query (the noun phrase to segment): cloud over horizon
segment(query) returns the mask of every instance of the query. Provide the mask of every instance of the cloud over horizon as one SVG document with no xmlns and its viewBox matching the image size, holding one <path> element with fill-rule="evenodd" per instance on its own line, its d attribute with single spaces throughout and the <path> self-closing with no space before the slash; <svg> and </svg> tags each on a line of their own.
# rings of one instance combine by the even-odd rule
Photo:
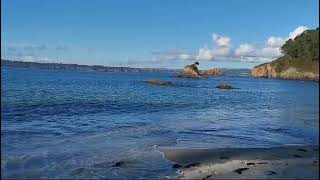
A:
<svg viewBox="0 0 320 180">
<path fill-rule="evenodd" d="M 308 28 L 304 26 L 299 26 L 289 33 L 287 37 L 280 37 L 270 36 L 261 47 L 255 44 L 246 42 L 241 44 L 235 48 L 232 47 L 232 40 L 230 37 L 217 34 L 218 33 L 212 33 L 212 39 L 213 47 L 209 49 L 206 45 L 199 49 L 197 53 L 192 53 L 184 51 L 174 51 L 162 52 L 162 58 L 177 60 L 203 60 L 207 61 L 226 60 L 236 60 L 244 62 L 268 62 L 273 60 L 283 55 L 280 48 L 287 40 L 292 39 L 304 32 Z"/>
<path fill-rule="evenodd" d="M 37 44 L 17 43 L 10 43 L 8 44 L 3 44 L 1 45 L 2 57 L 0 58 L 29 62 L 53 62 L 55 61 L 47 57 L 48 51 L 53 51 L 51 50 L 60 51 L 67 51 L 70 47 L 66 45 L 61 45 L 51 46 L 51 47 L 45 44 Z"/>
</svg>

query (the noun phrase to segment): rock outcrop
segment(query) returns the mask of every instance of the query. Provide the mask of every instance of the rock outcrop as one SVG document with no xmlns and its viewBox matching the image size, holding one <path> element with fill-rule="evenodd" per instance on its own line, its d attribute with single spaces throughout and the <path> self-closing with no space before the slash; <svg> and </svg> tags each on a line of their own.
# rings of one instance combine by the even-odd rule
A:
<svg viewBox="0 0 320 180">
<path fill-rule="evenodd" d="M 156 85 L 165 86 L 169 86 L 184 87 L 190 87 L 190 85 L 184 84 L 177 84 L 167 81 L 165 81 L 157 79 L 152 79 L 148 80 L 145 80 L 143 81 L 149 84 Z"/>
<path fill-rule="evenodd" d="M 177 72 L 177 77 L 190 78 L 195 78 L 195 79 L 203 77 L 221 76 L 223 75 L 223 74 L 222 70 L 215 68 L 216 69 L 204 70 L 198 70 L 197 65 L 199 64 L 197 61 L 196 63 L 191 65 L 187 65 L 183 71 L 178 73 Z"/>
<path fill-rule="evenodd" d="M 151 79 L 149 80 L 145 80 L 144 82 L 151 84 L 157 85 L 168 86 L 174 86 L 174 84 L 172 82 L 164 81 L 156 79 Z"/>
<path fill-rule="evenodd" d="M 177 77 L 192 78 L 201 78 L 201 77 L 200 73 L 190 68 L 186 68 L 181 72 L 177 73 Z"/>
<path fill-rule="evenodd" d="M 253 68 L 251 72 L 251 75 L 255 77 L 268 78 L 279 78 L 283 79 L 300 80 L 310 80 L 319 81 L 319 70 L 318 72 L 313 70 L 308 71 L 301 68 L 288 65 L 282 69 L 278 70 L 279 69 L 277 64 L 275 63 L 268 63 L 266 64 L 260 65 Z M 319 64 L 315 63 L 314 67 L 319 65 Z"/>
<path fill-rule="evenodd" d="M 221 84 L 220 84 L 216 86 L 216 88 L 223 89 L 238 89 L 234 87 L 229 84 L 225 83 Z"/>
<path fill-rule="evenodd" d="M 266 78 L 276 78 L 278 76 L 276 72 L 275 73 L 275 68 L 271 68 L 273 67 L 269 64 L 262 64 L 264 65 L 257 66 L 252 69 L 251 74 L 252 76 Z"/>
<path fill-rule="evenodd" d="M 216 69 L 204 70 L 200 70 L 200 75 L 203 76 L 208 76 L 206 77 L 215 76 L 220 76 L 224 75 L 223 71 L 219 69 L 215 68 Z"/>
</svg>

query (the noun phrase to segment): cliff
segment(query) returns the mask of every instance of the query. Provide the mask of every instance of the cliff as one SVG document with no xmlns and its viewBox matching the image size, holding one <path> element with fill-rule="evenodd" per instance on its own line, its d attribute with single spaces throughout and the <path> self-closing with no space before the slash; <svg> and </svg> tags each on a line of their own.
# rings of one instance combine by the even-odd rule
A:
<svg viewBox="0 0 320 180">
<path fill-rule="evenodd" d="M 284 56 L 279 58 L 272 62 L 259 65 L 253 68 L 250 74 L 255 77 L 270 78 L 277 78 L 299 80 L 310 80 L 319 81 L 319 30 L 318 28 L 315 30 L 308 30 L 298 36 L 293 40 L 289 39 L 281 48 Z"/>
</svg>

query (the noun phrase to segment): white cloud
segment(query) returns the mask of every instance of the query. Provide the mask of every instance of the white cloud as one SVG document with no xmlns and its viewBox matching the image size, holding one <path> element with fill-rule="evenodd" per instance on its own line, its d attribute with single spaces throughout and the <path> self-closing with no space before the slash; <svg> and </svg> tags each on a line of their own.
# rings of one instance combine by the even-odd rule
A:
<svg viewBox="0 0 320 180">
<path fill-rule="evenodd" d="M 256 52 L 257 50 L 255 46 L 247 43 L 243 44 L 241 44 L 235 51 L 235 55 L 238 56 L 255 56 L 256 54 Z"/>
<path fill-rule="evenodd" d="M 308 28 L 304 26 L 300 26 L 298 27 L 297 27 L 294 31 L 289 33 L 289 35 L 288 39 L 293 39 L 297 36 L 304 32 L 304 31 L 308 29 Z"/>
<path fill-rule="evenodd" d="M 200 48 L 199 51 L 198 55 L 196 59 L 199 60 L 213 60 L 214 58 L 212 52 L 212 50 L 206 47 L 202 48 Z"/>
<path fill-rule="evenodd" d="M 283 56 L 280 49 L 283 44 L 290 38 L 294 38 L 299 35 L 303 32 L 309 28 L 304 26 L 300 26 L 289 33 L 287 37 L 281 37 L 271 36 L 266 40 L 264 44 L 259 45 L 250 43 L 244 43 L 240 44 L 238 48 L 232 48 L 231 38 L 226 36 L 222 36 L 216 33 L 212 33 L 212 37 L 213 47 L 209 48 L 205 46 L 199 49 L 197 55 L 180 50 L 176 50 L 167 53 L 166 58 L 174 59 L 189 60 L 196 58 L 198 60 L 234 60 L 238 60 L 248 62 L 268 62 L 273 60 L 279 57 Z"/>
<path fill-rule="evenodd" d="M 186 53 L 178 55 L 178 58 L 184 60 L 189 60 L 193 58 L 193 56 L 189 54 L 184 54 Z"/>
<path fill-rule="evenodd" d="M 277 47 L 264 47 L 266 48 L 262 48 L 260 55 L 260 57 L 271 58 L 277 58 L 281 56 L 282 56 L 282 54 L 279 48 Z"/>
<path fill-rule="evenodd" d="M 272 36 L 270 37 L 269 37 L 267 41 L 267 45 L 270 47 L 281 47 L 285 42 L 286 41 L 282 38 L 280 37 L 276 37 Z"/>
<path fill-rule="evenodd" d="M 211 53 L 213 53 L 211 54 L 215 57 L 225 56 L 229 56 L 231 53 L 231 48 L 229 47 L 219 47 L 217 48 L 213 48 Z"/>
<path fill-rule="evenodd" d="M 197 60 L 214 60 L 215 57 L 226 57 L 231 55 L 231 38 L 224 36 L 219 35 L 215 33 L 213 33 L 212 36 L 212 40 L 215 46 L 212 49 L 205 47 L 199 49 L 199 54 L 198 52 Z"/>
<path fill-rule="evenodd" d="M 21 62 L 22 61 L 29 62 L 35 62 L 36 60 L 37 59 L 33 56 L 22 56 L 24 57 L 20 57 Z"/>
<path fill-rule="evenodd" d="M 231 43 L 231 38 L 225 36 L 221 36 L 215 33 L 212 34 L 212 39 L 214 43 L 217 47 L 230 47 Z"/>
<path fill-rule="evenodd" d="M 237 56 L 241 56 L 241 61 L 246 61 L 250 62 L 254 59 L 255 59 L 262 62 L 266 62 L 274 60 L 276 58 L 283 56 L 283 55 L 280 49 L 283 44 L 284 44 L 286 40 L 290 39 L 294 39 L 294 38 L 302 33 L 309 28 L 303 26 L 299 26 L 293 31 L 289 33 L 288 37 L 284 38 L 280 37 L 276 37 L 272 36 L 268 38 L 264 47 L 259 48 L 247 43 L 245 44 L 241 44 L 235 51 L 235 55 Z"/>
</svg>

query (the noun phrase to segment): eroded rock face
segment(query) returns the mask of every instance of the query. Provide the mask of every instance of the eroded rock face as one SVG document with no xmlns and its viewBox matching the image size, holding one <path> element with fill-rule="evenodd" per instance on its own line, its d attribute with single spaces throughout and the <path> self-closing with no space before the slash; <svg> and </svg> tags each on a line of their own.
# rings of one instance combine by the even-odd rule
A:
<svg viewBox="0 0 320 180">
<path fill-rule="evenodd" d="M 215 68 L 216 69 L 205 70 L 201 70 L 200 73 L 201 76 L 222 76 L 224 74 L 222 70 Z"/>
<path fill-rule="evenodd" d="M 269 63 L 267 64 L 261 65 L 256 67 L 252 69 L 251 74 L 251 75 L 255 77 L 270 78 L 280 78 L 284 79 L 301 80 L 312 80 L 319 81 L 319 74 L 317 73 L 309 72 L 305 72 L 293 67 L 289 67 L 289 68 L 280 72 L 276 72 L 276 67 L 271 65 Z"/>
<path fill-rule="evenodd" d="M 251 75 L 255 77 L 269 78 L 273 77 L 271 78 L 276 78 L 278 76 L 277 73 L 276 73 L 274 68 L 269 64 L 265 64 L 265 65 L 258 66 L 252 69 L 251 74 Z"/>
<path fill-rule="evenodd" d="M 297 70 L 299 69 L 293 68 L 288 68 L 288 69 L 280 73 L 279 77 L 281 78 L 290 79 L 295 79 L 308 80 L 312 80 L 319 81 L 319 74 L 314 73 L 310 72 L 304 72 Z"/>
<path fill-rule="evenodd" d="M 215 68 L 216 69 L 204 70 L 197 71 L 191 68 L 187 67 L 184 70 L 184 71 L 178 73 L 177 75 L 178 77 L 191 78 L 196 78 L 207 77 L 218 76 L 222 76 L 223 74 L 222 70 Z"/>
<path fill-rule="evenodd" d="M 184 69 L 184 71 L 178 73 L 177 76 L 177 77 L 192 78 L 201 78 L 201 77 L 200 73 L 191 68 L 187 67 Z"/>
</svg>

